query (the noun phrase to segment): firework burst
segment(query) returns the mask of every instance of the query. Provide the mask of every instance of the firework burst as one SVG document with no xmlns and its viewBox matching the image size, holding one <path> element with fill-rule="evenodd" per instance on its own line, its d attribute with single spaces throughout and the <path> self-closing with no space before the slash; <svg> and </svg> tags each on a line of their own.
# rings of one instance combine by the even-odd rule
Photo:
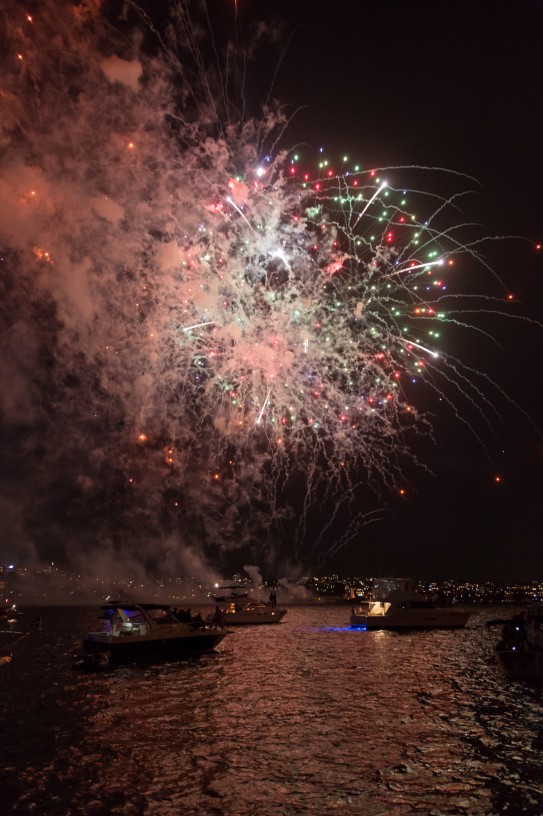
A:
<svg viewBox="0 0 543 816">
<path fill-rule="evenodd" d="M 462 242 L 463 225 L 449 225 L 457 194 L 442 199 L 405 188 L 410 169 L 379 170 L 281 149 L 287 123 L 279 108 L 268 107 L 259 119 L 234 119 L 226 79 L 214 85 L 202 65 L 196 27 L 184 11 L 162 28 L 140 14 L 154 47 L 138 40 L 133 27 L 106 24 L 95 3 L 41 5 L 39 15 L 24 14 L 10 4 L 3 13 L 10 44 L 4 56 L 1 195 L 7 215 L 3 225 L 3 380 L 11 383 L 3 403 L 18 477 L 5 497 L 22 509 L 13 522 L 13 534 L 39 541 L 57 539 L 68 552 L 72 540 L 122 551 L 135 548 L 152 564 L 162 559 L 162 542 L 174 533 L 184 546 L 198 546 L 212 555 L 250 543 L 261 562 L 277 560 L 283 544 L 293 562 L 312 559 L 324 541 L 340 546 L 375 516 L 376 504 L 367 504 L 368 488 L 377 496 L 404 489 L 405 468 L 416 462 L 414 438 L 433 434 L 430 417 L 417 401 L 413 386 L 419 381 L 452 406 L 459 394 L 485 422 L 492 403 L 486 389 L 489 380 L 440 350 L 442 325 L 466 323 L 447 288 L 458 257 L 477 259 L 478 241 Z M 348 517 L 347 532 L 331 534 L 335 521 Z"/>
</svg>

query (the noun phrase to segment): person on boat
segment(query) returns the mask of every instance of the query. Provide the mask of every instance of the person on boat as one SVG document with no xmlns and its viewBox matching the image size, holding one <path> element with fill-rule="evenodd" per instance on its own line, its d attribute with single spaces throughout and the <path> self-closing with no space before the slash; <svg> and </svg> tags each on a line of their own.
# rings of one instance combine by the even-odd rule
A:
<svg viewBox="0 0 543 816">
<path fill-rule="evenodd" d="M 196 615 L 191 618 L 191 625 L 195 627 L 196 628 L 202 628 L 204 624 L 202 616 L 200 612 L 199 611 Z"/>
<path fill-rule="evenodd" d="M 109 633 L 113 636 L 119 636 L 122 628 L 123 621 L 121 616 L 115 609 L 109 618 L 109 625 L 110 629 Z"/>
<path fill-rule="evenodd" d="M 212 624 L 215 629 L 220 628 L 224 628 L 224 615 L 220 607 L 217 605 L 215 608 L 212 620 Z"/>
</svg>

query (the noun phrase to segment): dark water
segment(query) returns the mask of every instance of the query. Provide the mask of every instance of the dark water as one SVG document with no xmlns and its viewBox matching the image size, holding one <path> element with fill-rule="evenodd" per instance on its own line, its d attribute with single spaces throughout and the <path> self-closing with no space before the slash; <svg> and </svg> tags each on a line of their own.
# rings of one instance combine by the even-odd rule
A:
<svg viewBox="0 0 543 816">
<path fill-rule="evenodd" d="M 278 816 L 282 814 L 354 814 L 358 816 L 543 814 L 543 731 L 541 690 L 501 679 L 492 660 L 484 620 L 496 615 L 496 610 L 476 611 L 465 630 L 403 634 L 354 631 L 345 626 L 350 607 L 293 607 L 279 626 L 242 628 L 223 641 L 216 654 L 179 663 L 123 668 L 92 674 L 71 671 L 71 656 L 83 633 L 94 625 L 96 610 L 73 608 L 28 611 L 19 623 L 21 629 L 42 611 L 44 627 L 17 644 L 12 664 L 0 667 L 1 815 L 17 814 L 107 816 L 114 814 L 173 816 Z"/>
</svg>

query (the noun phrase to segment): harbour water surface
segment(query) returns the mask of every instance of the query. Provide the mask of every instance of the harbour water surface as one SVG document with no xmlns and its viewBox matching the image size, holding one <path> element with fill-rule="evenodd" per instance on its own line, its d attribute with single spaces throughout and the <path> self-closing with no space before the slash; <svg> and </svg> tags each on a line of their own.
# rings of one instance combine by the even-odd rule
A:
<svg viewBox="0 0 543 816">
<path fill-rule="evenodd" d="M 291 607 L 281 625 L 242 628 L 226 638 L 214 654 L 182 662 L 123 667 L 95 674 L 73 671 L 71 658 L 85 632 L 95 626 L 95 608 L 49 608 L 27 610 L 16 626 L 22 630 L 41 614 L 44 630 L 33 632 L 14 647 L 12 664 L 0 666 L 0 719 L 2 754 L 0 773 L 0 813 L 48 816 L 268 816 L 333 813 L 362 816 L 454 816 L 543 815 L 543 710 L 541 689 L 503 680 L 496 671 L 484 622 L 504 610 L 477 610 L 464 630 L 407 633 L 367 632 L 348 628 L 349 606 Z"/>
</svg>

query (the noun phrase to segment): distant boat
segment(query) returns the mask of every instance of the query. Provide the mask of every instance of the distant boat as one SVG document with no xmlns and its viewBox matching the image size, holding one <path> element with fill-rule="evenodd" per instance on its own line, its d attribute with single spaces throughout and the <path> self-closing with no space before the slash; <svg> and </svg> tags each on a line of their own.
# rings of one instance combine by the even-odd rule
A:
<svg viewBox="0 0 543 816">
<path fill-rule="evenodd" d="M 102 613 L 100 619 L 103 623 L 103 630 L 88 633 L 83 640 L 83 650 L 88 655 L 97 655 L 105 652 L 112 663 L 143 658 L 172 658 L 204 654 L 211 651 L 230 633 L 225 630 L 221 631 L 198 627 L 179 621 L 172 612 L 169 606 L 154 604 L 124 604 L 120 602 L 111 602 L 101 607 Z M 92 665 L 92 659 L 88 663 Z"/>
<path fill-rule="evenodd" d="M 0 620 L 5 620 L 9 623 L 15 622 L 16 618 L 22 615 L 23 613 L 16 609 L 16 604 L 9 605 L 4 605 L 0 606 Z"/>
<path fill-rule="evenodd" d="M 509 679 L 542 682 L 543 678 L 543 606 L 528 607 L 524 612 L 507 619 L 500 619 L 488 621 L 486 625 L 489 629 L 497 626 L 501 626 L 501 636 L 494 649 L 494 653 L 500 672 Z"/>
<path fill-rule="evenodd" d="M 363 628 L 370 630 L 381 630 L 463 628 L 472 613 L 449 607 L 440 607 L 435 605 L 416 590 L 414 582 L 410 579 L 395 579 L 391 588 L 380 587 L 371 599 L 359 602 L 352 610 L 350 621 L 352 627 Z"/>
<path fill-rule="evenodd" d="M 12 662 L 13 658 L 13 653 L 16 646 L 33 632 L 43 629 L 43 624 L 41 616 L 33 622 L 28 630 L 24 631 L 17 631 L 12 628 L 8 629 L 0 629 L 0 650 L 7 652 L 9 646 L 9 654 L 0 654 L 0 665 L 6 665 Z M 16 623 L 16 618 L 7 617 L 7 623 Z M 16 614 L 20 615 L 23 613 L 17 612 Z"/>
<path fill-rule="evenodd" d="M 239 599 L 236 601 L 232 601 L 222 610 L 224 621 L 227 626 L 270 624 L 279 623 L 287 613 L 287 609 L 282 609 L 259 601 L 243 599 L 243 601 Z"/>
</svg>

